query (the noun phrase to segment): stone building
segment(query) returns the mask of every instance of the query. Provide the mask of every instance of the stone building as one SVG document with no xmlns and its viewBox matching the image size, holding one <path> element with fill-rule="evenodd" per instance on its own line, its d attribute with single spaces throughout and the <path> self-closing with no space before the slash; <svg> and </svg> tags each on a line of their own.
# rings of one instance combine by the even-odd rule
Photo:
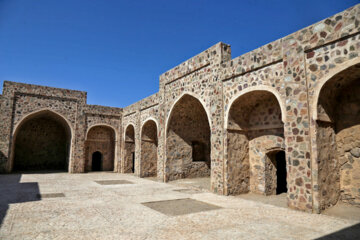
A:
<svg viewBox="0 0 360 240">
<path fill-rule="evenodd" d="M 2 172 L 61 169 L 74 173 L 103 170 L 134 174 L 140 177 L 156 177 L 160 181 L 209 176 L 211 180 L 211 190 L 216 194 L 235 195 L 250 192 L 267 195 L 287 192 L 288 206 L 295 209 L 317 213 L 342 201 L 360 207 L 360 4 L 342 12 L 236 58 L 232 58 L 230 45 L 219 43 L 161 75 L 158 92 L 123 109 L 86 104 L 86 92 L 31 85 L 5 81 L 0 101 L 1 105 L 0 124 L 0 168 Z"/>
</svg>

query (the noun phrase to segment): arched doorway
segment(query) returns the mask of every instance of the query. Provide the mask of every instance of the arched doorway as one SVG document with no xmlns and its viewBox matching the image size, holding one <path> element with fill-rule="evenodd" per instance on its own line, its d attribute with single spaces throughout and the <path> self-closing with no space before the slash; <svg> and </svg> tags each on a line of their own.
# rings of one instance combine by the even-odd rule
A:
<svg viewBox="0 0 360 240">
<path fill-rule="evenodd" d="M 209 177 L 211 168 L 210 149 L 210 128 L 207 115 L 203 106 L 199 100 L 189 95 L 184 95 L 174 106 L 170 114 L 167 125 L 166 144 L 166 167 L 168 171 L 166 175 L 166 180 L 174 180 L 184 178 Z"/>
<path fill-rule="evenodd" d="M 269 195 L 273 195 L 278 194 L 287 193 L 287 176 L 286 163 L 285 152 L 283 151 L 272 151 L 274 152 L 269 152 L 267 155 L 267 160 L 265 168 L 265 184 L 266 184 L 265 188 L 265 192 Z"/>
<path fill-rule="evenodd" d="M 114 170 L 115 145 L 115 131 L 111 127 L 103 125 L 99 125 L 97 126 L 91 127 L 87 134 L 87 137 L 85 143 L 85 153 L 86 157 L 85 162 L 86 166 L 85 167 L 86 171 L 112 171 Z M 101 163 L 100 168 L 98 168 L 98 164 L 96 167 L 97 170 L 94 170 L 94 155 L 96 153 L 95 157 L 99 157 L 101 155 L 100 163 Z M 96 160 L 95 164 L 99 163 Z"/>
<path fill-rule="evenodd" d="M 102 162 L 103 158 L 101 152 L 97 151 L 92 154 L 92 171 L 102 171 L 103 167 L 102 168 L 103 163 Z"/>
<path fill-rule="evenodd" d="M 55 113 L 47 110 L 35 113 L 27 117 L 20 123 L 15 132 L 13 138 L 13 171 L 54 171 L 68 171 L 69 158 L 71 139 L 71 130 L 67 123 L 62 117 Z"/>
<path fill-rule="evenodd" d="M 135 173 L 135 130 L 133 125 L 129 125 L 126 129 L 125 133 L 124 160 L 124 173 Z"/>
<path fill-rule="evenodd" d="M 147 120 L 149 121 L 145 122 L 142 128 L 141 135 L 141 171 L 140 176 L 145 177 L 152 177 L 157 176 L 157 148 L 158 144 L 157 131 L 157 127 L 156 123 L 152 120 Z"/>
<path fill-rule="evenodd" d="M 272 92 L 264 90 L 255 90 L 243 94 L 236 99 L 230 107 L 228 117 L 226 150 L 227 166 L 227 194 L 233 195 L 250 192 L 268 195 L 276 194 L 277 182 L 276 153 L 274 149 L 285 149 L 284 140 L 284 130 L 280 105 L 276 97 Z M 285 182 L 281 184 L 286 185 L 286 177 L 280 179 Z"/>
<path fill-rule="evenodd" d="M 324 84 L 319 94 L 317 106 L 316 133 L 317 156 L 318 170 L 319 198 L 319 204 L 321 210 L 325 209 L 334 205 L 340 200 L 352 205 L 359 206 L 360 202 L 360 179 L 359 175 L 360 169 L 360 64 L 357 64 L 335 75 Z"/>
</svg>

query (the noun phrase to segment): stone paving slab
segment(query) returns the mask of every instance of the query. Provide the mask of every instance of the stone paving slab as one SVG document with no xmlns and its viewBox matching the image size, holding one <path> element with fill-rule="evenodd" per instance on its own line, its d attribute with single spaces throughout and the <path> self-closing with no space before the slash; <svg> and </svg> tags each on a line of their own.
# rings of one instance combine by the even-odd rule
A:
<svg viewBox="0 0 360 240">
<path fill-rule="evenodd" d="M 94 181 L 97 183 L 101 185 L 110 185 L 125 184 L 132 184 L 134 183 L 126 180 L 100 180 L 98 181 Z"/>
<path fill-rule="evenodd" d="M 148 202 L 142 203 L 143 205 L 169 216 L 175 216 L 193 213 L 214 210 L 222 208 L 220 207 L 192 199 L 187 198 L 185 199 L 177 199 L 161 201 L 152 202 Z"/>
<path fill-rule="evenodd" d="M 48 174 L 25 174 L 15 177 L 11 175 L 0 175 L 0 239 L 110 239 L 253 239 L 315 239 L 323 237 L 327 239 L 359 239 L 360 219 L 355 220 L 339 218 L 323 215 L 305 213 L 252 200 L 229 196 L 222 196 L 207 192 L 193 193 L 189 191 L 173 191 L 186 188 L 139 178 L 126 174 L 104 173 L 80 174 L 50 173 Z M 140 203 L 174 200 L 175 199 L 192 199 L 193 203 L 200 202 L 220 207 L 216 210 L 196 212 L 190 211 L 182 215 L 167 215 L 154 210 Z M 65 197 L 39 199 L 35 200 L 25 196 L 29 194 L 63 193 Z M 100 185 L 93 181 L 120 180 L 132 182 L 135 184 Z M 187 208 L 182 206 L 186 210 L 196 206 L 191 204 Z"/>
</svg>

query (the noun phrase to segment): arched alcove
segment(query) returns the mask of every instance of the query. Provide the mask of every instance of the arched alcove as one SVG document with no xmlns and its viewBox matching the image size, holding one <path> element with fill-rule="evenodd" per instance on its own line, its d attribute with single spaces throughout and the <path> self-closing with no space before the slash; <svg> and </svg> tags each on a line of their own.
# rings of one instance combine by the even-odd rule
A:
<svg viewBox="0 0 360 240">
<path fill-rule="evenodd" d="M 87 134 L 85 145 L 85 153 L 86 157 L 85 162 L 85 167 L 86 171 L 94 171 L 92 164 L 93 155 L 96 151 L 102 155 L 101 165 L 101 169 L 95 171 L 114 171 L 115 142 L 115 133 L 114 129 L 108 126 L 104 125 L 98 125 L 90 128 Z"/>
<path fill-rule="evenodd" d="M 124 167 L 124 173 L 134 173 L 135 171 L 135 130 L 133 125 L 128 125 L 125 132 L 125 136 L 124 153 L 124 164 L 123 169 Z"/>
<path fill-rule="evenodd" d="M 50 171 L 54 170 L 67 171 L 69 165 L 71 138 L 71 131 L 70 127 L 65 119 L 59 115 L 49 110 L 44 110 L 29 115 L 20 122 L 16 128 L 13 136 L 12 147 L 12 171 Z"/>
<path fill-rule="evenodd" d="M 141 135 L 141 171 L 140 175 L 143 177 L 153 177 L 157 175 L 157 149 L 158 145 L 157 130 L 157 126 L 154 120 L 149 120 L 144 123 L 144 124 L 142 128 Z"/>
<path fill-rule="evenodd" d="M 275 186 L 269 187 L 272 183 L 273 179 L 266 177 L 271 175 L 270 171 L 268 154 L 275 149 L 284 149 L 284 129 L 282 119 L 282 112 L 277 98 L 272 92 L 264 90 L 254 90 L 241 95 L 237 98 L 233 102 L 229 109 L 228 118 L 226 150 L 227 160 L 227 194 L 235 195 L 250 192 L 259 193 L 268 195 L 276 193 L 272 190 L 276 189 L 276 182 Z M 271 170 L 276 172 L 276 168 Z"/>
<path fill-rule="evenodd" d="M 320 209 L 325 209 L 334 205 L 340 200 L 356 206 L 360 205 L 360 124 L 360 64 L 356 64 L 340 72 L 329 79 L 326 82 L 322 87 L 319 94 L 317 104 L 316 135 L 318 174 Z"/>
<path fill-rule="evenodd" d="M 199 100 L 192 96 L 186 94 L 179 99 L 173 107 L 167 124 L 166 143 L 166 168 L 169 170 L 166 176 L 166 180 L 174 180 L 182 178 L 206 177 L 210 176 L 211 163 L 210 154 L 211 147 L 210 144 L 210 130 L 209 121 L 205 109 Z"/>
</svg>

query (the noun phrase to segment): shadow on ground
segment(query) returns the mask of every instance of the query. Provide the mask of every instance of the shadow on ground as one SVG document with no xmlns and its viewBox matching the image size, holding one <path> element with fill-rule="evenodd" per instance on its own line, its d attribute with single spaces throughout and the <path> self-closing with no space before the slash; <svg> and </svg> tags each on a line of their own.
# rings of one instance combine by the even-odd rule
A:
<svg viewBox="0 0 360 240">
<path fill-rule="evenodd" d="M 10 204 L 41 200 L 40 195 L 39 187 L 37 182 L 20 183 L 21 177 L 22 174 L 4 174 L 0 176 L 0 227 L 1 227 L 6 216 L 8 210 L 10 206 Z"/>
<path fill-rule="evenodd" d="M 360 239 L 360 223 L 359 223 L 352 226 L 341 230 L 324 236 L 316 239 L 317 240 L 349 240 Z"/>
</svg>

